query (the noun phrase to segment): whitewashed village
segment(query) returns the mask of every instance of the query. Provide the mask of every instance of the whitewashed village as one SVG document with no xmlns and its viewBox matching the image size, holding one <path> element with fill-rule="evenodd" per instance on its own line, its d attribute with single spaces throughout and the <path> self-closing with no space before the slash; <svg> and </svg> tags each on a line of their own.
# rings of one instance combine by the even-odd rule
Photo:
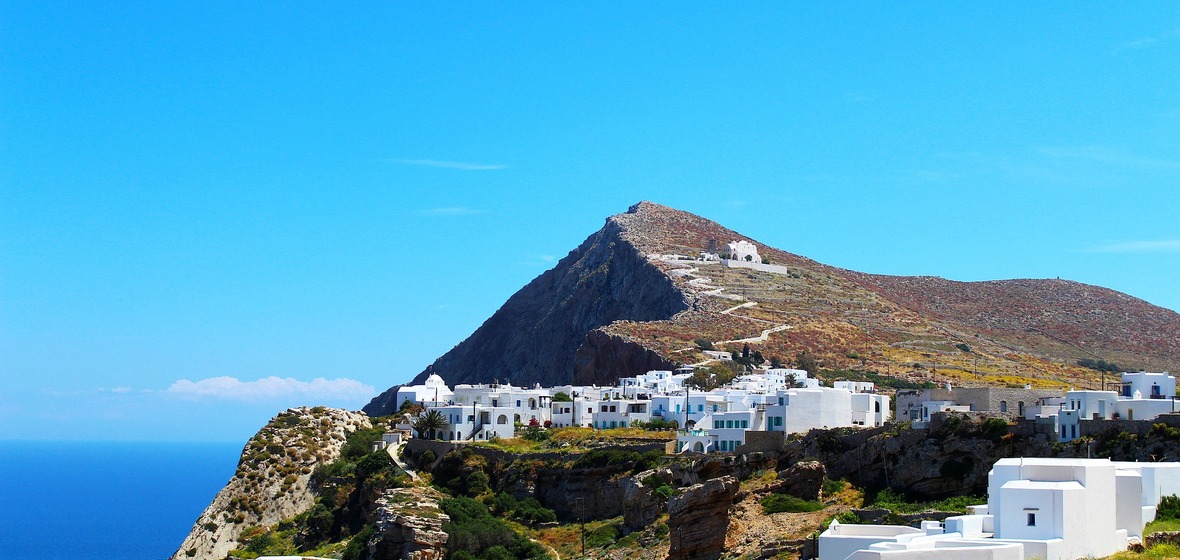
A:
<svg viewBox="0 0 1180 560">
<path fill-rule="evenodd" d="M 672 371 L 655 371 L 622 380 L 614 387 L 574 386 L 520 388 L 501 384 L 447 386 L 441 377 L 433 374 L 424 384 L 400 388 L 397 395 L 399 403 L 415 404 L 446 419 L 432 434 L 417 432 L 415 436 L 458 442 L 517 437 L 522 429 L 577 426 L 602 429 L 640 426 L 658 419 L 678 428 L 670 453 L 741 453 L 749 440 L 765 434 L 787 434 L 819 429 L 881 426 L 892 419 L 890 399 L 865 382 L 838 381 L 828 388 L 801 369 L 767 369 L 740 376 L 726 386 L 708 391 L 694 391 L 686 382 L 693 374 L 691 367 Z M 950 559 L 991 560 L 1066 560 L 1110 555 L 1142 540 L 1144 525 L 1154 519 L 1157 504 L 1163 496 L 1180 495 L 1180 463 L 1129 463 L 1098 459 L 1013 458 L 997 461 L 989 474 L 988 503 L 972 507 L 970 514 L 922 523 L 920 527 L 831 523 L 818 538 L 820 560 Z M 1148 420 L 1175 412 L 1175 378 L 1165 373 L 1123 372 L 1119 391 L 1065 391 L 989 388 L 947 388 L 905 392 L 895 404 L 919 426 L 936 414 L 979 412 L 1031 422 L 1064 442 L 1076 439 L 1085 427 L 1122 418 Z"/>
<path fill-rule="evenodd" d="M 400 387 L 395 397 L 400 408 L 420 410 L 417 418 L 403 416 L 398 427 L 416 437 L 459 443 L 515 438 L 524 430 L 580 426 L 602 430 L 652 425 L 675 429 L 676 436 L 665 451 L 671 454 L 740 454 L 795 433 L 837 428 L 874 428 L 893 422 L 905 427 L 924 427 L 936 414 L 975 413 L 1034 425 L 1034 429 L 1064 443 L 1101 430 L 1106 422 L 1149 421 L 1177 412 L 1176 379 L 1168 373 L 1124 372 L 1111 390 L 1075 390 L 987 387 L 952 387 L 897 391 L 894 400 L 864 381 L 835 381 L 829 387 L 803 369 L 773 368 L 750 369 L 723 386 L 701 391 L 692 387 L 693 365 L 669 371 L 654 371 L 620 379 L 616 386 L 515 387 L 509 384 L 463 384 L 451 387 L 436 373 L 419 385 Z M 1111 555 L 1143 540 L 1143 527 L 1155 518 L 1156 506 L 1164 496 L 1180 495 L 1180 462 L 1133 463 L 1096 459 L 1013 458 L 996 461 L 989 474 L 987 503 L 969 507 L 969 513 L 937 521 L 922 521 L 920 526 L 845 524 L 835 520 L 817 537 L 820 560 L 952 559 L 971 560 L 1070 560 Z M 724 258 L 703 252 L 697 260 L 781 273 L 761 258 L 754 244 L 742 240 L 726 245 Z M 731 359 L 728 352 L 708 351 L 712 359 Z M 660 259 L 685 259 L 679 255 L 661 255 Z"/>
</svg>

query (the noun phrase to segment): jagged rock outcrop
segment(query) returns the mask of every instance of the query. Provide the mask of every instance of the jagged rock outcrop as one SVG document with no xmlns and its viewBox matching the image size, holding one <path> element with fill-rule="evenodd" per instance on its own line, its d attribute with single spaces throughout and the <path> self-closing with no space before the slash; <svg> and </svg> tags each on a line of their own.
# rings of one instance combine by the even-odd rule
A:
<svg viewBox="0 0 1180 560">
<path fill-rule="evenodd" d="M 597 468 L 551 468 L 539 469 L 536 475 L 534 496 L 543 504 L 553 510 L 561 519 L 576 519 L 583 515 L 588 519 L 603 519 L 622 515 L 627 483 L 627 477 L 618 477 L 618 468 L 601 467 Z"/>
<path fill-rule="evenodd" d="M 574 354 L 574 383 L 582 385 L 612 385 L 618 380 L 621 372 L 642 372 L 674 369 L 677 365 L 658 353 L 636 342 L 598 330 L 593 330 L 586 334 L 584 342 Z"/>
<path fill-rule="evenodd" d="M 755 242 L 773 269 L 759 263 L 694 260 L 702 251 L 749 238 L 696 215 L 643 201 L 622 214 L 608 218 L 605 225 L 562 260 L 516 293 L 469 337 L 438 359 L 413 381 L 418 384 L 435 372 L 451 384 L 499 381 L 521 386 L 579 383 L 610 384 L 620 377 L 709 360 L 698 345 L 699 340 L 729 348 L 748 340 L 752 351 L 786 362 L 805 350 L 829 369 L 862 369 L 911 381 L 983 386 L 1016 383 L 1080 386 L 1098 385 L 1098 372 L 1077 366 L 1078 357 L 1114 359 L 1122 366 L 1180 370 L 1180 314 L 1105 288 L 1060 280 L 1013 280 L 982 282 L 956 282 L 939 278 L 873 275 L 837 268 Z M 392 413 L 394 390 L 378 395 L 364 410 L 373 416 Z"/>
<path fill-rule="evenodd" d="M 275 417 L 246 443 L 234 475 L 200 516 L 172 559 L 221 560 L 232 550 L 241 546 L 239 539 L 245 529 L 252 526 L 273 525 L 284 519 L 297 515 L 313 505 L 315 497 L 308 489 L 310 475 L 317 465 L 330 463 L 338 458 L 348 433 L 371 427 L 370 419 L 364 413 L 321 407 L 300 407 L 286 410 Z"/>
<path fill-rule="evenodd" d="M 787 494 L 805 500 L 818 500 L 824 479 L 827 473 L 826 469 L 822 463 L 813 460 L 800 462 L 778 472 L 776 478 L 776 482 L 771 486 L 771 490 L 778 493 Z"/>
<path fill-rule="evenodd" d="M 655 488 L 643 481 L 655 479 L 666 482 L 671 480 L 672 474 L 666 469 L 655 469 L 642 472 L 625 480 L 623 511 L 624 527 L 629 531 L 638 531 L 653 523 L 664 509 L 663 501 L 654 492 Z"/>
<path fill-rule="evenodd" d="M 678 560 L 715 559 L 723 553 L 729 522 L 729 510 L 738 493 L 739 483 L 735 477 L 725 476 L 683 489 L 681 493 L 670 500 L 668 506 L 671 543 L 669 554 L 670 559 Z"/>
<path fill-rule="evenodd" d="M 439 492 L 427 487 L 390 489 L 375 502 L 376 508 L 374 515 L 376 531 L 367 545 L 369 550 L 368 558 L 372 560 L 439 560 L 445 556 L 448 536 L 442 529 L 443 524 L 451 520 L 439 507 L 439 501 L 445 497 Z"/>
</svg>

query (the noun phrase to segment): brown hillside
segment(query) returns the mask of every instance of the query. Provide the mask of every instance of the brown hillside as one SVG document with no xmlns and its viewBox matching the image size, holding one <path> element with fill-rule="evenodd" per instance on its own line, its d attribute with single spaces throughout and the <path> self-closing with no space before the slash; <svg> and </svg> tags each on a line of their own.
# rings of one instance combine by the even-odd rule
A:
<svg viewBox="0 0 1180 560">
<path fill-rule="evenodd" d="M 789 364 L 803 351 L 815 356 L 825 369 L 869 371 L 919 382 L 1094 387 L 1100 383 L 1098 373 L 1075 365 L 1078 358 L 1104 359 L 1127 367 L 1174 370 L 1180 365 L 1180 314 L 1105 288 L 1058 280 L 1016 280 L 964 283 L 929 277 L 900 277 L 873 275 L 836 268 L 765 245 L 702 217 L 643 201 L 622 214 L 608 218 L 605 225 L 555 266 L 513 295 L 482 327 L 419 375 L 418 383 L 432 370 L 452 384 L 498 380 L 518 384 L 608 383 L 658 367 L 709 362 L 694 341 L 705 339 L 723 349 L 741 350 L 742 345 Z M 786 270 L 767 272 L 695 259 L 705 249 L 744 239 L 757 244 L 760 255 Z M 382 413 L 392 403 L 389 391 L 366 406 L 367 413 Z"/>
</svg>

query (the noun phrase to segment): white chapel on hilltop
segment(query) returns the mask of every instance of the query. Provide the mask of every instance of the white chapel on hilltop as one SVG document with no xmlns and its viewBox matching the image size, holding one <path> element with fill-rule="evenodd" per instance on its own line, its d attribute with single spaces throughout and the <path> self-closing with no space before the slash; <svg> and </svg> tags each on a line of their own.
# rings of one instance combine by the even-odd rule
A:
<svg viewBox="0 0 1180 560">
<path fill-rule="evenodd" d="M 730 260 L 758 263 L 762 263 L 762 259 L 758 252 L 757 247 L 751 242 L 744 240 L 740 240 L 726 244 Z"/>
</svg>

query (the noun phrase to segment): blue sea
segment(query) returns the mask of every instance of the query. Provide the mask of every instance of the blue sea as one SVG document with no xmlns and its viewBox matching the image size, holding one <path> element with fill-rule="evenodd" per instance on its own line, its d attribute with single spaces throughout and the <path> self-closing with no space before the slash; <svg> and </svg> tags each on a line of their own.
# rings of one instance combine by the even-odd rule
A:
<svg viewBox="0 0 1180 560">
<path fill-rule="evenodd" d="M 233 473 L 243 444 L 219 443 L 150 443 L 26 442 L 0 441 L 0 550 L 6 558 L 49 560 L 127 559 L 162 560 L 174 553 L 200 514 Z"/>
</svg>

